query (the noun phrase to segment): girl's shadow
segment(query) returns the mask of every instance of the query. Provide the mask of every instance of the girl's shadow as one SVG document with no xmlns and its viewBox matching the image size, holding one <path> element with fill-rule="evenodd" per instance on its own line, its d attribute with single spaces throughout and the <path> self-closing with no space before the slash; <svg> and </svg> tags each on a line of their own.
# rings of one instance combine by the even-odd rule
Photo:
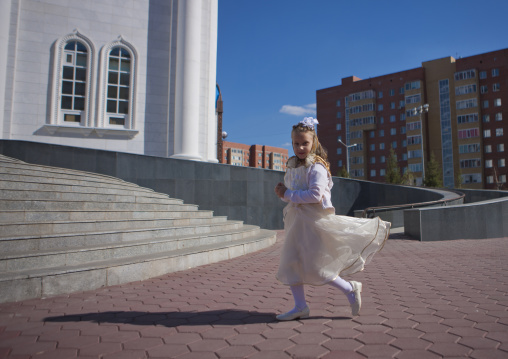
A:
<svg viewBox="0 0 508 359">
<path fill-rule="evenodd" d="M 211 310 L 213 311 L 195 312 L 152 312 L 130 311 L 113 311 L 94 313 L 88 313 L 50 317 L 44 319 L 45 322 L 82 322 L 109 323 L 140 325 L 159 325 L 168 327 L 210 325 L 240 325 L 278 322 L 275 317 L 274 313 L 250 311 L 238 310 Z M 325 317 L 310 317 L 307 319 L 321 319 Z M 342 317 L 331 318 L 326 319 L 351 319 Z"/>
</svg>

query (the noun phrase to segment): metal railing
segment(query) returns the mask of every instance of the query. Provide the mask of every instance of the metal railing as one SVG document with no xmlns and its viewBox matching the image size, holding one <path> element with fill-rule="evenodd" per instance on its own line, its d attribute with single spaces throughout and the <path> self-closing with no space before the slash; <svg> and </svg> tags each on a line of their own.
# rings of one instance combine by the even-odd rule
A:
<svg viewBox="0 0 508 359">
<path fill-rule="evenodd" d="M 410 209 L 414 208 L 425 207 L 434 205 L 441 204 L 445 206 L 450 202 L 459 200 L 464 198 L 465 194 L 458 191 L 449 191 L 456 193 L 458 197 L 451 198 L 438 200 L 434 201 L 424 202 L 399 205 L 372 207 L 365 208 L 362 214 L 362 218 L 371 218 L 375 217 L 376 212 L 384 212 L 394 210 Z"/>
</svg>

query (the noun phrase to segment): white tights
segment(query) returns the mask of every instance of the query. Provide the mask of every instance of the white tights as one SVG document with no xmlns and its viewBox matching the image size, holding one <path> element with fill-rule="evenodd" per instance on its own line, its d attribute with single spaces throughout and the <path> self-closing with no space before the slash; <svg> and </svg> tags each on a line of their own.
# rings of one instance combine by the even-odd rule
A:
<svg viewBox="0 0 508 359">
<path fill-rule="evenodd" d="M 308 306 L 305 299 L 304 285 L 296 285 L 294 286 L 290 286 L 294 299 L 295 303 L 295 308 L 291 311 L 299 311 Z M 347 296 L 349 303 L 354 303 L 354 293 L 351 284 L 347 281 L 338 276 L 335 280 L 327 283 L 340 290 Z"/>
</svg>

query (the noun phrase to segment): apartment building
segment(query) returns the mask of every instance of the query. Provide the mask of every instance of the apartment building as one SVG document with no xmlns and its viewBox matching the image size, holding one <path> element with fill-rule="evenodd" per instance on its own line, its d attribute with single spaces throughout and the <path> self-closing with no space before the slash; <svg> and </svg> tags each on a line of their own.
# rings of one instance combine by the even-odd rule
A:
<svg viewBox="0 0 508 359">
<path fill-rule="evenodd" d="M 450 57 L 423 62 L 422 67 L 362 80 L 354 76 L 343 78 L 341 85 L 316 91 L 320 141 L 328 150 L 332 173 L 337 174 L 342 167 L 348 167 L 352 178 L 383 182 L 388 158 L 391 147 L 396 152 L 399 167 L 405 172 L 410 170 L 415 177 L 415 185 L 422 185 L 426 167 L 432 155 L 441 166 L 444 187 L 484 188 L 493 189 L 506 188 L 506 167 L 507 153 L 505 149 L 508 133 L 506 108 L 508 104 L 508 49 L 457 59 Z"/>
<path fill-rule="evenodd" d="M 259 168 L 263 168 L 282 171 L 286 171 L 286 163 L 288 159 L 288 149 L 261 145 L 251 145 L 253 146 L 225 141 L 223 143 L 223 153 L 220 162 L 238 166 L 247 166 Z"/>
</svg>

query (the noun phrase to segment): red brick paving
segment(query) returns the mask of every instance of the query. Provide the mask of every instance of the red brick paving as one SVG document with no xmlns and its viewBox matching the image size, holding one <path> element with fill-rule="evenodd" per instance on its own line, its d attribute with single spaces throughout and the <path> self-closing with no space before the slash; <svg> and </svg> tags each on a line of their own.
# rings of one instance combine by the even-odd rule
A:
<svg viewBox="0 0 508 359">
<path fill-rule="evenodd" d="M 307 287 L 306 292 L 312 317 L 300 321 L 276 322 L 275 315 L 293 307 L 290 291 L 274 279 L 284 232 L 280 231 L 276 246 L 243 257 L 139 282 L 87 292 L 0 305 L 0 358 L 100 358 L 105 359 L 170 358 L 303 358 L 387 358 L 409 359 L 470 357 L 475 358 L 508 358 L 508 238 L 477 240 L 461 240 L 423 243 L 395 234 L 364 271 L 351 277 L 364 283 L 362 316 L 352 318 L 345 297 L 329 286 Z"/>
</svg>

